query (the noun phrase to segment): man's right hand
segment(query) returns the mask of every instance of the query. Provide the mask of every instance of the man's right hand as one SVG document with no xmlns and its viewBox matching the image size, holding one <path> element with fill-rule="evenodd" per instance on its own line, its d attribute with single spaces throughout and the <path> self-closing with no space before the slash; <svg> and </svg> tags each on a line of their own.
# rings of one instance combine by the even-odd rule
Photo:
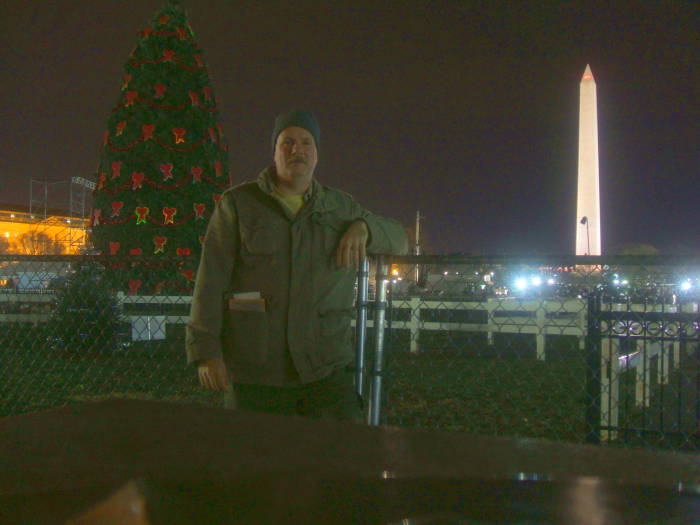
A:
<svg viewBox="0 0 700 525">
<path fill-rule="evenodd" d="M 226 391 L 230 383 L 230 378 L 224 361 L 220 358 L 213 358 L 202 361 L 198 366 L 198 375 L 201 386 L 208 390 L 219 391 Z"/>
</svg>

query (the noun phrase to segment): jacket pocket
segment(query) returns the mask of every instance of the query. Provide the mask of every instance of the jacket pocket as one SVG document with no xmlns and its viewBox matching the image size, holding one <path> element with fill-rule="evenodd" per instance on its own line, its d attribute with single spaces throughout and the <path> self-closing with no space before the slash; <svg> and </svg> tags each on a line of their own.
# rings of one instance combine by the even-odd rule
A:
<svg viewBox="0 0 700 525">
<path fill-rule="evenodd" d="M 319 313 L 319 343 L 318 348 L 321 353 L 321 364 L 328 365 L 343 364 L 349 362 L 352 358 L 352 329 L 351 322 L 353 309 L 338 309 L 336 310 L 329 310 Z"/>
<path fill-rule="evenodd" d="M 240 250 L 240 261 L 244 267 L 251 268 L 267 268 L 274 258 L 275 248 L 275 244 L 273 232 L 269 226 L 258 222 L 240 224 L 241 243 Z"/>
<path fill-rule="evenodd" d="M 251 255 L 273 255 L 275 247 L 273 232 L 269 226 L 260 222 L 240 222 L 240 231 L 243 253 Z"/>
<path fill-rule="evenodd" d="M 224 352 L 228 354 L 234 363 L 257 364 L 262 364 L 266 362 L 268 354 L 268 321 L 266 312 L 254 311 L 232 310 L 226 309 L 226 322 L 223 333 Z"/>
</svg>

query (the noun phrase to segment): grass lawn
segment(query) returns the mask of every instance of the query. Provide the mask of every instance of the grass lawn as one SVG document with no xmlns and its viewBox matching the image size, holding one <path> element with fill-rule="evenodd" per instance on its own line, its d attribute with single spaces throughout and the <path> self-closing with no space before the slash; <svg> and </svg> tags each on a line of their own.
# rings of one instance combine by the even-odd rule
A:
<svg viewBox="0 0 700 525">
<path fill-rule="evenodd" d="M 4 348 L 0 354 L 0 417 L 64 405 L 75 401 L 90 400 L 119 396 L 146 399 L 157 399 L 196 402 L 210 404 L 221 404 L 222 394 L 206 392 L 197 383 L 195 369 L 186 366 L 184 351 L 179 344 L 164 342 L 137 343 L 126 349 L 103 354 L 98 353 L 84 354 L 34 347 L 24 347 Z"/>
<path fill-rule="evenodd" d="M 384 403 L 384 422 L 391 424 L 457 430 L 480 434 L 544 438 L 577 442 L 582 442 L 586 434 L 585 410 L 587 403 L 585 388 L 586 374 L 584 359 L 541 361 L 529 358 L 490 358 L 468 357 L 447 352 L 435 351 L 413 355 L 407 352 L 394 352 L 387 357 L 387 392 Z"/>
</svg>

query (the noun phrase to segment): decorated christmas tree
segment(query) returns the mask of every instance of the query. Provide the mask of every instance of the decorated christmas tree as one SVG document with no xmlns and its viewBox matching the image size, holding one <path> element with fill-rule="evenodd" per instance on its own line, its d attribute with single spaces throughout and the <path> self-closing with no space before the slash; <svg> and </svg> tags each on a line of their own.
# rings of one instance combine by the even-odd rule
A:
<svg viewBox="0 0 700 525">
<path fill-rule="evenodd" d="M 125 66 L 119 99 L 109 118 L 104 135 L 91 221 L 93 245 L 99 252 L 115 261 L 113 267 L 125 267 L 119 287 L 134 294 L 190 293 L 208 220 L 222 191 L 230 185 L 223 131 L 218 121 L 218 111 L 209 74 L 183 9 L 177 2 L 171 1 L 156 15 L 151 24 L 139 33 L 139 39 Z M 149 262 L 140 265 L 138 259 Z"/>
</svg>

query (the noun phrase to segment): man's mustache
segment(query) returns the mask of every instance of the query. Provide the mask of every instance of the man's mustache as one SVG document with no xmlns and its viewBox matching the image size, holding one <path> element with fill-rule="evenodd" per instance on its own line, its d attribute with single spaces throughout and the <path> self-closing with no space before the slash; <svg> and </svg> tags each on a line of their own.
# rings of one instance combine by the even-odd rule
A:
<svg viewBox="0 0 700 525">
<path fill-rule="evenodd" d="M 288 161 L 288 163 L 296 163 L 298 162 L 306 164 L 307 163 L 305 158 L 303 157 L 296 156 L 291 158 Z"/>
</svg>

